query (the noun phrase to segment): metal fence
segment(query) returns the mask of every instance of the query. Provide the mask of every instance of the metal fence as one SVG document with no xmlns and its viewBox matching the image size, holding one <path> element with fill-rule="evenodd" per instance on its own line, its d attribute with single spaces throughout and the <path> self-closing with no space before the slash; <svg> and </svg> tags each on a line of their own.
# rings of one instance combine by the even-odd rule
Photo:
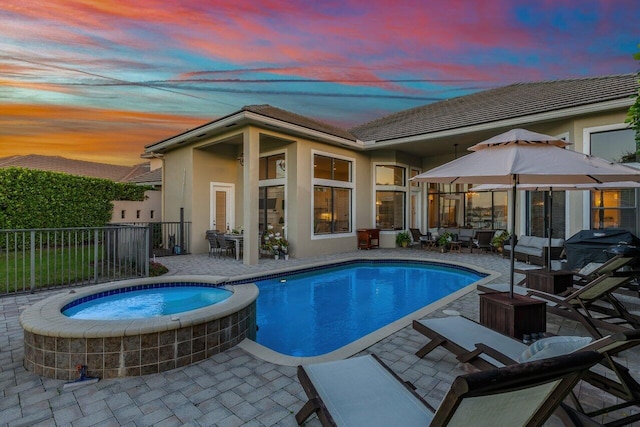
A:
<svg viewBox="0 0 640 427">
<path fill-rule="evenodd" d="M 149 228 L 149 256 L 154 257 L 189 254 L 190 252 L 189 244 L 191 235 L 191 222 L 181 221 L 174 222 L 138 222 L 118 223 L 115 225 L 122 225 L 141 226 Z"/>
<path fill-rule="evenodd" d="M 59 287 L 92 284 L 109 281 L 149 276 L 149 227 L 129 225 L 114 225 L 105 227 L 83 228 L 0 230 L 0 295 L 28 292 L 34 292 L 40 289 L 50 289 Z"/>
</svg>

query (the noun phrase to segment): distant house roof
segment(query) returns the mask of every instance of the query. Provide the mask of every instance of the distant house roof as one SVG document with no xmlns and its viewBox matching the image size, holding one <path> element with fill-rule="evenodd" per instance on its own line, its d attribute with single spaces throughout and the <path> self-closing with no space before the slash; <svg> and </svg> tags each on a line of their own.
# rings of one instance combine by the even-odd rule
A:
<svg viewBox="0 0 640 427">
<path fill-rule="evenodd" d="M 147 185 L 162 185 L 162 168 L 158 168 L 136 176 L 128 180 L 130 182 Z"/>
<path fill-rule="evenodd" d="M 70 159 L 58 156 L 49 156 L 30 154 L 32 155 L 13 156 L 0 158 L 0 168 L 17 167 L 40 170 L 58 172 L 81 176 L 107 179 L 118 182 L 137 182 L 133 180 L 139 176 L 149 172 L 149 163 L 144 163 L 133 166 L 124 166 L 93 162 Z"/>
<path fill-rule="evenodd" d="M 448 130 L 553 111 L 617 100 L 628 99 L 639 91 L 636 73 L 610 76 L 514 84 L 494 89 L 487 90 L 394 113 L 355 127 L 349 130 L 361 141 L 382 141 Z"/>
</svg>

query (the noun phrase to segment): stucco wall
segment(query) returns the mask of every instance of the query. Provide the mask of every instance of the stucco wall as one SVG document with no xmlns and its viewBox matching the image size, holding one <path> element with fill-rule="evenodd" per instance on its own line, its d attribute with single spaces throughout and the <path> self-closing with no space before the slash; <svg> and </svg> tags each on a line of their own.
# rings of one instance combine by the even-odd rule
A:
<svg viewBox="0 0 640 427">
<path fill-rule="evenodd" d="M 114 223 L 149 222 L 158 222 L 162 221 L 162 191 L 150 190 L 145 192 L 145 201 L 113 201 L 114 207 L 111 222 Z M 153 217 L 150 215 L 153 210 Z M 124 219 L 122 214 L 124 210 Z M 139 216 L 137 215 L 139 211 Z"/>
</svg>

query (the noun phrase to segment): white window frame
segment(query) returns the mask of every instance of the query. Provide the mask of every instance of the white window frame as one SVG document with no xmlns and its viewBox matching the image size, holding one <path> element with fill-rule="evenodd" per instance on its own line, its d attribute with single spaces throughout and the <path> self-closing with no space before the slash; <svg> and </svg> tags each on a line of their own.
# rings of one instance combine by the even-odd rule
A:
<svg viewBox="0 0 640 427">
<path fill-rule="evenodd" d="M 287 182 L 288 172 L 289 168 L 285 165 L 288 165 L 288 161 L 287 150 L 276 150 L 259 154 L 259 159 L 273 156 L 281 154 L 284 154 L 285 168 L 285 175 L 281 178 L 277 178 L 260 180 L 258 185 L 259 189 L 263 187 L 283 186 L 284 188 L 285 201 L 284 206 L 284 218 L 285 224 L 283 228 L 284 237 L 288 239 L 288 206 L 289 204 L 287 200 Z"/>
<path fill-rule="evenodd" d="M 376 224 L 376 209 L 377 191 L 400 191 L 405 193 L 404 218 L 404 230 L 408 230 L 409 222 L 409 206 L 410 200 L 409 196 L 411 189 L 409 178 L 410 172 L 413 167 L 406 164 L 394 162 L 373 162 L 372 185 L 373 190 L 372 199 L 372 224 Z M 404 186 L 390 185 L 377 185 L 376 172 L 378 166 L 388 166 L 401 167 L 405 169 L 405 173 Z M 403 230 L 396 230 L 382 229 L 379 231 L 383 234 L 395 234 Z"/>
<path fill-rule="evenodd" d="M 312 149 L 310 161 L 311 179 L 311 194 L 310 201 L 311 205 L 310 220 L 310 236 L 311 240 L 319 240 L 340 238 L 356 236 L 355 224 L 356 212 L 356 187 L 355 183 L 356 169 L 356 160 L 355 158 L 320 150 Z M 318 235 L 314 233 L 314 214 L 315 210 L 314 201 L 314 196 L 315 186 L 323 186 L 337 188 L 345 188 L 351 190 L 351 205 L 350 226 L 351 232 L 345 233 L 340 233 L 322 234 Z M 351 165 L 350 178 L 349 182 L 326 179 L 314 178 L 314 158 L 316 155 L 348 161 Z"/>
<path fill-rule="evenodd" d="M 625 123 L 618 123 L 606 125 L 583 128 L 583 134 L 582 138 L 583 144 L 583 153 L 590 155 L 591 151 L 591 135 L 595 133 L 617 130 L 629 129 L 629 124 Z M 591 192 L 587 190 L 583 192 L 583 224 L 582 229 L 591 229 Z M 640 209 L 638 205 L 638 200 L 636 200 L 636 209 Z"/>
</svg>

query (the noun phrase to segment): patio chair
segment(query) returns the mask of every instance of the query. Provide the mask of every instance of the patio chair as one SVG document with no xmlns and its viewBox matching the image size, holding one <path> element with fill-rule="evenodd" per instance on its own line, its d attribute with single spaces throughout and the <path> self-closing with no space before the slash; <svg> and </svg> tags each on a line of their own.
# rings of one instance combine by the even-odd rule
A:
<svg viewBox="0 0 640 427">
<path fill-rule="evenodd" d="M 530 346 L 518 340 L 502 334 L 462 316 L 414 320 L 413 328 L 431 340 L 416 353 L 421 359 L 436 348 L 441 347 L 452 353 L 461 362 L 470 364 L 479 369 L 484 370 L 516 364 L 526 359 L 531 360 L 579 351 L 596 351 L 604 356 L 600 363 L 605 367 L 605 374 L 592 369 L 582 378 L 594 386 L 626 402 L 586 413 L 590 417 L 640 404 L 640 385 L 630 374 L 628 369 L 612 358 L 624 351 L 640 344 L 640 330 L 631 330 L 606 336 L 594 341 L 589 337 L 556 337 L 540 340 Z M 640 419 L 640 414 L 625 418 L 626 424 Z M 576 398 L 573 402 L 584 412 Z"/>
<path fill-rule="evenodd" d="M 225 240 L 224 234 L 220 233 L 219 232 L 216 236 L 217 244 L 219 245 L 220 251 L 220 255 L 224 252 L 225 256 L 229 255 L 234 256 L 235 256 L 235 243 L 226 239 Z"/>
<path fill-rule="evenodd" d="M 221 248 L 218 244 L 216 236 L 217 233 L 212 231 L 207 231 L 206 233 L 206 237 L 209 243 L 209 258 L 213 255 L 220 255 Z"/>
<path fill-rule="evenodd" d="M 603 358 L 598 352 L 589 351 L 459 376 L 454 381 L 437 410 L 432 407 L 415 392 L 413 386 L 403 381 L 374 354 L 342 360 L 298 367 L 298 378 L 309 399 L 296 415 L 297 423 L 301 424 L 315 413 L 323 426 L 420 426 L 433 425 L 504 426 L 540 426 L 547 420 L 590 367 Z"/>
<path fill-rule="evenodd" d="M 475 248 L 483 250 L 486 252 L 491 252 L 493 249 L 491 242 L 494 235 L 496 231 L 484 230 L 477 230 L 472 241 L 472 248 Z"/>
<path fill-rule="evenodd" d="M 593 337 L 599 338 L 603 336 L 597 328 L 601 328 L 608 331 L 619 332 L 625 331 L 629 328 L 621 325 L 627 324 L 634 328 L 640 328 L 640 317 L 629 313 L 621 302 L 613 295 L 613 291 L 634 279 L 635 275 L 615 274 L 610 274 L 597 277 L 586 285 L 580 288 L 570 288 L 564 294 L 556 295 L 520 286 L 514 286 L 514 293 L 530 296 L 547 302 L 547 312 L 571 319 L 580 322 Z M 480 292 L 503 292 L 508 291 L 508 284 L 487 284 L 476 287 Z"/>
<path fill-rule="evenodd" d="M 420 248 L 426 245 L 428 249 L 432 247 L 431 242 L 433 242 L 433 246 L 435 246 L 435 239 L 432 239 L 430 231 L 426 234 L 422 234 L 419 229 L 415 228 L 410 228 L 409 230 L 411 234 L 414 243 L 420 243 Z"/>
</svg>

